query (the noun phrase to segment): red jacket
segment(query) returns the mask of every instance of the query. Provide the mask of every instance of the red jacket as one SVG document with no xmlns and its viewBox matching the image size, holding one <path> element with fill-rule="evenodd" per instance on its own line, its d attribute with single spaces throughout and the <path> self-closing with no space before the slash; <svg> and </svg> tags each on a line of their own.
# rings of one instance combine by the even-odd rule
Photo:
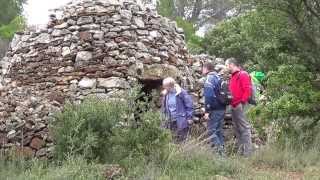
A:
<svg viewBox="0 0 320 180">
<path fill-rule="evenodd" d="M 240 70 L 242 71 L 237 71 L 233 73 L 229 84 L 229 88 L 233 98 L 232 99 L 231 103 L 232 107 L 236 107 L 239 104 L 248 102 L 252 92 L 252 84 L 250 76 L 246 71 L 244 71 Z"/>
</svg>

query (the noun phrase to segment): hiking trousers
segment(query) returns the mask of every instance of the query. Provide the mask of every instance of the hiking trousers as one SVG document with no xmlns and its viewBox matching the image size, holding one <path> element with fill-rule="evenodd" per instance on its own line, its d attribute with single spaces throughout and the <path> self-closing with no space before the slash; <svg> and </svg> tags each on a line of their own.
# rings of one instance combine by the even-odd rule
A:
<svg viewBox="0 0 320 180">
<path fill-rule="evenodd" d="M 211 140 L 212 145 L 216 147 L 223 147 L 224 145 L 224 139 L 223 130 L 224 120 L 225 110 L 214 110 L 209 113 L 209 119 L 207 124 L 208 134 Z"/>
<path fill-rule="evenodd" d="M 232 107 L 232 116 L 233 128 L 235 133 L 236 139 L 236 144 L 238 149 L 238 153 L 245 156 L 249 156 L 252 152 L 252 148 L 251 131 L 251 126 L 249 122 L 247 120 L 245 113 L 245 106 L 247 105 L 240 104 L 235 107 L 236 108 Z"/>
<path fill-rule="evenodd" d="M 173 138 L 174 142 L 178 144 L 181 143 L 185 142 L 188 136 L 189 131 L 189 127 L 181 129 L 179 129 L 177 125 L 177 121 L 172 121 L 167 123 L 170 123 L 168 124 L 168 128 L 169 128 L 173 136 Z"/>
</svg>

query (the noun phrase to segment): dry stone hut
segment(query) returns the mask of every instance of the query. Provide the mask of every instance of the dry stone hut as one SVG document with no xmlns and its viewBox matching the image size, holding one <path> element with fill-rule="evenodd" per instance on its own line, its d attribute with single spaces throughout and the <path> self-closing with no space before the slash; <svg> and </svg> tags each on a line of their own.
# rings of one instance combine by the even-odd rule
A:
<svg viewBox="0 0 320 180">
<path fill-rule="evenodd" d="M 62 17 L 52 16 L 46 29 L 34 31 L 27 31 L 16 34 L 7 53 L 6 57 L 1 60 L 1 73 L 0 126 L 0 144 L 2 151 L 17 146 L 18 150 L 26 155 L 40 157 L 50 156 L 52 149 L 53 142 L 47 126 L 53 114 L 61 109 L 65 101 L 80 101 L 85 97 L 92 94 L 107 98 L 122 90 L 129 88 L 137 82 L 143 83 L 147 90 L 159 88 L 162 79 L 167 76 L 177 77 L 185 87 L 192 90 L 192 83 L 191 70 L 187 64 L 189 56 L 184 43 L 183 31 L 176 27 L 175 23 L 161 17 L 151 10 L 144 8 L 132 1 L 106 0 L 81 0 L 70 3 L 61 9 Z"/>
</svg>

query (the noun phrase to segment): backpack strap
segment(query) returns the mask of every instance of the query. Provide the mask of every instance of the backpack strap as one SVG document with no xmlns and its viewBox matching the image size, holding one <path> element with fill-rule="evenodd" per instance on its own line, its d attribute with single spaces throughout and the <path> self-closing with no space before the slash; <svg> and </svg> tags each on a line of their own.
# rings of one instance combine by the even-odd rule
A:
<svg viewBox="0 0 320 180">
<path fill-rule="evenodd" d="M 209 76 L 213 76 L 214 78 L 214 80 L 213 78 L 214 82 L 210 82 L 208 81 L 210 83 L 214 89 L 218 88 L 217 86 L 216 88 L 217 84 L 218 86 L 221 80 L 220 76 L 216 73 L 212 72 L 208 74 L 208 78 Z"/>
</svg>

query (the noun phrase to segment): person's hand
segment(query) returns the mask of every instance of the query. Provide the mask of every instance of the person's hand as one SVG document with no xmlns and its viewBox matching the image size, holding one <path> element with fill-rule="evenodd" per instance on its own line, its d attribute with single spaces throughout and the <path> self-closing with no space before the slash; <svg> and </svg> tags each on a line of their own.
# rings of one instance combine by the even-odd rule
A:
<svg viewBox="0 0 320 180">
<path fill-rule="evenodd" d="M 188 120 L 187 121 L 189 125 L 193 124 L 193 120 L 190 119 Z"/>
<path fill-rule="evenodd" d="M 205 120 L 209 120 L 209 113 L 205 113 L 204 118 Z"/>
</svg>

